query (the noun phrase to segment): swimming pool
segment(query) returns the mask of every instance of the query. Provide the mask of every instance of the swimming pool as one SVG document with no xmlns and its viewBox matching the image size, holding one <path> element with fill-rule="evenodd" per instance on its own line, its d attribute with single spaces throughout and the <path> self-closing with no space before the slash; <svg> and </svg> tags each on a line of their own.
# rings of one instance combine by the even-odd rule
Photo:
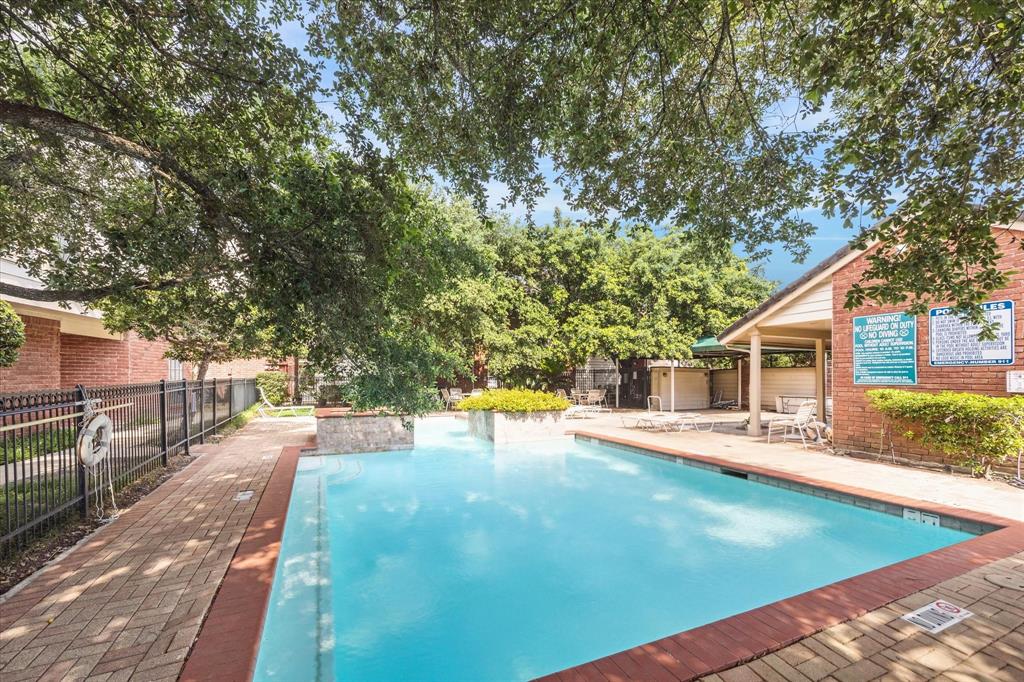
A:
<svg viewBox="0 0 1024 682">
<path fill-rule="evenodd" d="M 417 421 L 415 451 L 300 458 L 255 672 L 255 680 L 524 680 L 575 665 L 967 539 L 970 535 L 630 452 L 565 439 L 498 448 L 467 437 L 464 420 L 436 418 Z"/>
</svg>

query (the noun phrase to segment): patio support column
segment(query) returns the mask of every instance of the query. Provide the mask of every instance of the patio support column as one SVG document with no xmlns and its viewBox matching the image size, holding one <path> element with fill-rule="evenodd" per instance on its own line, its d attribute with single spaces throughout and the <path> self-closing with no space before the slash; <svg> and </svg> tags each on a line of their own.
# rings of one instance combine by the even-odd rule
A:
<svg viewBox="0 0 1024 682">
<path fill-rule="evenodd" d="M 674 413 L 675 409 L 675 371 L 676 361 L 672 359 L 670 369 L 670 412 Z"/>
<path fill-rule="evenodd" d="M 737 409 L 742 409 L 743 395 L 743 386 L 742 381 L 743 377 L 742 372 L 743 361 L 742 357 L 737 357 L 736 360 L 737 382 Z"/>
<path fill-rule="evenodd" d="M 748 434 L 752 436 L 761 436 L 761 407 L 760 403 L 761 385 L 761 339 L 760 332 L 756 329 L 751 333 L 750 341 L 749 400 L 749 418 Z"/>
<path fill-rule="evenodd" d="M 815 378 L 816 386 L 817 416 L 818 422 L 826 423 L 826 387 L 825 364 L 825 341 L 822 339 L 815 339 Z"/>
</svg>

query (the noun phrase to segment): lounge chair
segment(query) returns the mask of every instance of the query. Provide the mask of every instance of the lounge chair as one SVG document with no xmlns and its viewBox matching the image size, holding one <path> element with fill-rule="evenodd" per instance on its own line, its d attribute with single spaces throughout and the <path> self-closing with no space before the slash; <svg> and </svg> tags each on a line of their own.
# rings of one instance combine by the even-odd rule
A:
<svg viewBox="0 0 1024 682">
<path fill-rule="evenodd" d="M 648 396 L 647 401 L 647 408 L 646 412 L 635 414 L 624 414 L 622 417 L 622 424 L 624 428 L 655 428 L 654 420 L 671 413 L 662 412 L 661 400 L 659 396 Z M 629 421 L 633 422 L 632 426 L 629 425 Z"/>
<path fill-rule="evenodd" d="M 771 443 L 771 436 L 774 429 L 782 427 L 784 441 L 788 436 L 790 430 L 794 430 L 800 435 L 804 448 L 807 449 L 807 431 L 812 428 L 817 436 L 816 441 L 821 441 L 821 433 L 820 428 L 822 424 L 816 418 L 817 400 L 805 400 L 800 404 L 796 413 L 791 416 L 775 416 L 771 418 L 768 425 L 767 442 Z"/>
<path fill-rule="evenodd" d="M 599 414 L 601 410 L 600 406 L 587 404 L 578 404 L 569 406 L 565 411 L 563 416 L 567 419 L 589 418 L 589 415 L 595 414 Z"/>
<path fill-rule="evenodd" d="M 276 406 L 271 403 L 267 397 L 262 387 L 258 387 L 260 399 L 260 404 L 257 410 L 257 414 L 262 417 L 268 417 L 279 416 L 289 412 L 293 416 L 300 416 L 299 409 L 300 406 L 294 405 L 288 405 Z"/>
<path fill-rule="evenodd" d="M 723 400 L 723 395 L 720 390 L 714 397 L 710 407 L 716 409 L 739 409 L 738 404 L 736 400 Z"/>
<path fill-rule="evenodd" d="M 568 397 L 565 390 L 563 389 L 556 389 L 555 394 L 555 396 L 559 398 L 568 399 Z"/>
</svg>

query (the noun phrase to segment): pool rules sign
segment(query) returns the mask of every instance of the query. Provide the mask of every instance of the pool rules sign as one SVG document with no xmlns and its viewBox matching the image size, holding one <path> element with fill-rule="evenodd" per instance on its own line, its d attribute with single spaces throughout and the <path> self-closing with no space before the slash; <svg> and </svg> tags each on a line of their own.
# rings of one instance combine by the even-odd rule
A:
<svg viewBox="0 0 1024 682">
<path fill-rule="evenodd" d="M 854 383 L 872 385 L 913 385 L 917 383 L 917 350 L 916 317 L 903 313 L 888 313 L 853 318 L 853 351 Z"/>
<path fill-rule="evenodd" d="M 989 302 L 982 304 L 985 317 L 996 326 L 996 339 L 989 341 L 978 340 L 979 325 L 964 321 L 949 307 L 931 309 L 929 315 L 929 362 L 934 366 L 1012 365 L 1014 360 L 1014 345 L 1015 313 L 1013 300 Z"/>
</svg>

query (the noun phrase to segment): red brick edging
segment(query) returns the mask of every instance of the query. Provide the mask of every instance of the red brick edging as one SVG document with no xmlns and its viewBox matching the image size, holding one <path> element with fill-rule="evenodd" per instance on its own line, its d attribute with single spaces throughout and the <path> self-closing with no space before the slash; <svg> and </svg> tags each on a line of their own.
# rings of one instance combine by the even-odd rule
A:
<svg viewBox="0 0 1024 682">
<path fill-rule="evenodd" d="M 1024 551 L 1024 524 L 994 516 L 827 482 L 608 435 L 576 431 L 578 435 L 744 472 L 809 485 L 843 494 L 931 511 L 939 514 L 1004 527 L 986 534 L 819 588 L 546 676 L 539 680 L 618 682 L 628 680 L 661 680 L 681 682 L 731 668 L 789 645 L 836 624 L 842 623 L 989 563 Z"/>
<path fill-rule="evenodd" d="M 287 511 L 302 446 L 284 447 L 216 595 L 179 678 L 183 681 L 241 681 L 251 679 L 254 672 L 262 629 L 281 544 Z"/>
</svg>

